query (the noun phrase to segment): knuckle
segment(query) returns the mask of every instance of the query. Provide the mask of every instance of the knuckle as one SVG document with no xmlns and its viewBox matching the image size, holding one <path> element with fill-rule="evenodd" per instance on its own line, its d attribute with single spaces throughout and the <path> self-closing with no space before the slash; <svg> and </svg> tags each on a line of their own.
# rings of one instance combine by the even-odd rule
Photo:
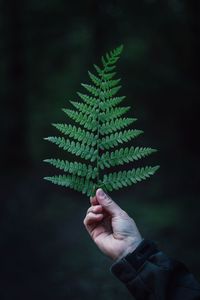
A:
<svg viewBox="0 0 200 300">
<path fill-rule="evenodd" d="M 98 211 L 98 207 L 93 207 L 91 211 L 91 212 L 96 213 Z"/>
<path fill-rule="evenodd" d="M 120 214 L 121 217 L 128 218 L 129 217 L 126 211 L 122 210 L 121 210 L 119 214 Z"/>
<path fill-rule="evenodd" d="M 106 206 L 111 206 L 113 204 L 113 200 L 109 197 L 107 197 Z"/>
<path fill-rule="evenodd" d="M 92 208 L 93 207 L 89 207 L 87 211 L 87 215 L 90 211 L 91 213 Z"/>
</svg>

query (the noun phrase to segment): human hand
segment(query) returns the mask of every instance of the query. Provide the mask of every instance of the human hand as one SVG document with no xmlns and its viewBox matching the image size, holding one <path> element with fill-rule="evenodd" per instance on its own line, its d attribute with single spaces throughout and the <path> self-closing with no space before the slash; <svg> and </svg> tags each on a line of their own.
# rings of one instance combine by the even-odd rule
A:
<svg viewBox="0 0 200 300">
<path fill-rule="evenodd" d="M 95 196 L 90 198 L 91 205 L 87 212 L 86 216 L 84 220 L 84 224 L 86 228 L 93 240 L 102 252 L 108 256 L 113 259 L 119 259 L 127 255 L 128 253 L 133 252 L 142 240 L 141 236 L 133 219 L 129 217 L 127 213 L 120 208 L 108 195 L 104 193 L 102 189 L 98 189 Z"/>
</svg>

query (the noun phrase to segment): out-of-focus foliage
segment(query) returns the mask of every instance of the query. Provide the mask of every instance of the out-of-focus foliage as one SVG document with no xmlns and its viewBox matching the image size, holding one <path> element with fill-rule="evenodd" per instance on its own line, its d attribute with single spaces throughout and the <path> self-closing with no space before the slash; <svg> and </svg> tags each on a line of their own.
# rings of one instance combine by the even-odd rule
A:
<svg viewBox="0 0 200 300">
<path fill-rule="evenodd" d="M 1 87 L 0 91 L 1 103 L 1 182 L 0 221 L 1 231 L 0 244 L 1 264 L 0 299 L 94 299 L 131 299 L 127 291 L 109 272 L 110 261 L 105 258 L 93 244 L 83 226 L 82 222 L 89 204 L 76 192 L 71 193 L 45 183 L 41 178 L 52 171 L 42 164 L 47 152 L 55 153 L 55 149 L 43 141 L 43 136 L 48 136 L 51 122 L 63 122 L 59 107 L 66 107 L 71 99 L 76 100 L 74 92 L 79 89 L 79 83 L 87 80 L 86 71 L 101 54 L 122 42 L 124 47 L 120 70 L 127 101 L 138 118 L 138 127 L 145 131 L 145 135 L 138 138 L 139 147 L 149 144 L 158 149 L 156 159 L 162 167 L 158 175 L 150 182 L 141 183 L 124 191 L 113 192 L 113 197 L 136 221 L 143 235 L 156 240 L 166 253 L 185 262 L 198 278 L 200 274 L 200 241 L 198 237 L 200 203 L 199 198 L 199 176 L 198 172 L 199 158 L 199 112 L 198 107 L 200 96 L 199 71 L 200 35 L 200 2 L 196 0 L 145 0 L 139 1 L 121 0 L 91 0 L 72 2 L 61 0 L 29 1 L 1 0 L 0 21 L 0 67 Z M 62 159 L 69 159 L 66 155 Z"/>
</svg>

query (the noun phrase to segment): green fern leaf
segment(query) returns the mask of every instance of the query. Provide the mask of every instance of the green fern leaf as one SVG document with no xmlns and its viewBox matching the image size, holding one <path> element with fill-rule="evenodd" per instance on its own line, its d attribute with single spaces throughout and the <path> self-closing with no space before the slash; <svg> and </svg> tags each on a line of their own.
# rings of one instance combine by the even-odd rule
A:
<svg viewBox="0 0 200 300">
<path fill-rule="evenodd" d="M 97 98 L 92 97 L 85 94 L 83 94 L 79 92 L 77 92 L 78 96 L 86 103 L 91 106 L 98 107 L 97 100 Z"/>
<path fill-rule="evenodd" d="M 103 94 L 105 98 L 108 99 L 116 95 L 121 88 L 121 86 L 116 86 L 118 87 L 114 87 L 112 88 L 107 90 L 103 89 L 102 96 Z"/>
<path fill-rule="evenodd" d="M 120 103 L 125 99 L 125 96 L 120 96 L 122 97 L 116 97 L 108 99 L 106 102 L 102 103 L 100 103 L 100 109 L 103 111 L 107 110 L 112 107 L 114 107 Z"/>
<path fill-rule="evenodd" d="M 97 115 L 95 114 L 93 114 L 89 116 L 86 113 L 84 114 L 80 112 L 75 111 L 70 109 L 63 109 L 64 113 L 66 113 L 67 114 L 69 118 L 73 119 L 76 123 L 80 123 L 79 124 L 84 126 L 87 129 L 93 131 L 97 130 L 98 126 L 97 119 Z"/>
<path fill-rule="evenodd" d="M 131 185 L 146 179 L 152 175 L 158 170 L 159 166 L 150 167 L 152 166 L 141 167 L 105 174 L 101 174 L 105 168 L 110 168 L 119 166 L 139 160 L 148 156 L 157 151 L 149 147 L 126 147 L 116 148 L 143 134 L 142 130 L 125 128 L 134 123 L 138 119 L 131 117 L 123 117 L 130 110 L 131 106 L 117 106 L 125 100 L 125 96 L 116 95 L 121 88 L 120 84 L 121 79 L 115 79 L 116 71 L 116 63 L 119 59 L 124 46 L 120 46 L 101 57 L 102 66 L 93 65 L 96 73 L 88 72 L 91 84 L 81 84 L 87 93 L 77 92 L 81 101 L 69 101 L 74 109 L 64 108 L 63 111 L 74 124 L 58 123 L 51 124 L 64 136 L 52 136 L 45 139 L 63 150 L 84 160 L 84 162 L 66 160 L 55 158 L 46 159 L 43 161 L 65 173 L 63 174 L 43 178 L 55 184 L 71 188 L 88 196 L 94 195 L 97 188 L 101 186 L 104 190 L 111 191 Z"/>
<path fill-rule="evenodd" d="M 156 152 L 158 150 L 147 147 L 138 147 L 134 148 L 133 146 L 129 148 L 127 147 L 118 149 L 111 153 L 107 151 L 108 152 L 103 153 L 99 160 L 99 165 L 101 169 L 104 169 L 106 167 L 112 167 L 120 165 L 124 165 L 122 164 L 127 163 L 137 160 L 138 160 L 147 156 L 151 155 L 151 154 Z"/>
<path fill-rule="evenodd" d="M 93 74 L 89 71 L 88 72 L 89 76 L 91 80 L 96 86 L 101 88 L 102 82 L 102 80 L 98 77 Z"/>
<path fill-rule="evenodd" d="M 93 65 L 96 70 L 97 74 L 101 77 L 103 76 L 104 72 L 105 71 L 101 70 L 101 68 L 95 64 Z M 115 71 L 113 76 L 116 74 Z"/>
<path fill-rule="evenodd" d="M 117 79 L 115 80 L 103 81 L 101 85 L 102 85 L 102 87 L 103 91 L 108 90 L 118 85 L 121 80 L 122 79 Z M 121 86 L 118 86 L 118 88 L 121 88 Z"/>
<path fill-rule="evenodd" d="M 112 120 L 121 116 L 127 112 L 130 108 L 130 106 L 128 107 L 122 107 L 112 108 L 109 110 L 105 112 L 100 113 L 100 122 L 101 120 L 104 124 L 106 120 L 109 121 L 111 119 Z"/>
<path fill-rule="evenodd" d="M 69 102 L 77 109 L 84 114 L 89 115 L 95 115 L 95 107 L 88 106 L 88 105 L 83 103 L 72 101 Z"/>
<path fill-rule="evenodd" d="M 92 162 L 95 161 L 97 154 L 97 150 L 94 148 L 84 144 L 82 144 L 78 142 L 71 141 L 68 139 L 63 138 L 65 137 L 48 137 L 44 139 L 47 140 L 55 144 L 60 148 L 69 152 L 75 155 L 90 161 Z"/>
<path fill-rule="evenodd" d="M 130 130 L 127 130 L 122 132 L 118 132 L 102 138 L 100 141 L 100 142 L 99 146 L 102 150 L 111 148 L 118 145 L 120 143 L 127 142 L 132 139 L 138 136 L 143 133 L 143 131 L 134 129 Z"/>
<path fill-rule="evenodd" d="M 92 194 L 94 186 L 94 184 L 93 182 L 83 178 L 84 177 L 80 177 L 73 175 L 54 175 L 56 176 L 48 177 L 44 177 L 44 179 L 49 181 L 55 184 L 62 186 L 71 188 L 79 192 L 82 192 L 83 194 L 87 194 L 87 196 L 90 196 Z"/>
<path fill-rule="evenodd" d="M 120 119 L 112 120 L 108 122 L 103 123 L 99 130 L 102 135 L 108 134 L 114 132 L 118 130 L 120 130 L 125 127 L 138 120 L 135 118 L 118 118 Z"/>
<path fill-rule="evenodd" d="M 88 91 L 93 95 L 97 97 L 97 95 L 98 97 L 101 90 L 97 88 L 96 87 L 91 85 L 85 84 L 82 83 L 81 85 Z"/>
<path fill-rule="evenodd" d="M 71 162 L 58 159 L 45 159 L 44 162 L 48 163 L 65 172 L 69 172 L 69 173 L 83 177 L 85 177 L 88 179 L 93 178 L 91 179 L 95 179 L 97 176 L 97 168 L 92 166 L 93 165 L 87 165 L 83 163 L 77 162 Z"/>
<path fill-rule="evenodd" d="M 121 188 L 125 186 L 128 186 L 138 182 L 142 180 L 144 180 L 152 175 L 158 170 L 159 166 L 150 167 L 146 166 L 141 168 L 134 169 L 127 171 L 121 171 L 108 174 L 109 175 L 105 174 L 102 181 L 101 186 L 105 189 L 110 191 Z"/>
<path fill-rule="evenodd" d="M 112 72 L 110 73 L 104 74 L 106 73 L 102 74 L 102 76 L 103 80 L 106 81 L 112 79 L 116 74 L 116 72 Z"/>
<path fill-rule="evenodd" d="M 97 143 L 97 141 L 95 136 L 93 133 L 80 128 L 80 127 L 73 126 L 70 124 L 52 124 L 55 128 L 65 135 L 67 135 L 71 138 L 73 138 L 76 140 L 80 141 L 84 144 L 95 146 Z"/>
</svg>

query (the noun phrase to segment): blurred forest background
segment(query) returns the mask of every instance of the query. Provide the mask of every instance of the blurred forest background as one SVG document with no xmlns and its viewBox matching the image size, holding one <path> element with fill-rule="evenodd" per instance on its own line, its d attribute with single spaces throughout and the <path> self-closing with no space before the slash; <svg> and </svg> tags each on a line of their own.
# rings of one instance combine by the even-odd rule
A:
<svg viewBox="0 0 200 300">
<path fill-rule="evenodd" d="M 0 248 L 0 300 L 29 299 L 83 299 L 132 299 L 125 287 L 111 275 L 109 269 L 112 262 L 101 254 L 89 237 L 83 225 L 83 219 L 89 204 L 89 198 L 71 190 L 52 185 L 42 180 L 43 176 L 50 175 L 55 172 L 41 161 L 46 158 L 59 156 L 58 148 L 46 142 L 42 138 L 57 133 L 50 123 L 67 121 L 60 108 L 69 106 L 69 100 L 77 100 L 76 91 L 81 91 L 80 82 L 88 82 L 87 69 L 93 70 L 92 63 L 100 63 L 99 58 L 105 52 L 123 43 L 124 51 L 117 68 L 119 76 L 123 79 L 121 94 L 128 96 L 123 105 L 132 105 L 132 115 L 138 118 L 136 128 L 144 130 L 144 135 L 134 140 L 134 145 L 144 145 L 159 149 L 151 158 L 141 161 L 142 164 L 160 164 L 161 168 L 155 176 L 145 182 L 111 194 L 114 200 L 135 219 L 144 237 L 157 241 L 160 247 L 169 255 L 184 262 L 200 280 L 200 248 L 199 229 L 200 225 L 199 176 L 199 112 L 198 108 L 200 96 L 199 74 L 200 66 L 200 2 L 193 0 L 100 0 L 71 1 L 57 0 L 0 0 L 0 71 L 1 87 L 0 91 L 1 103 L 0 120 L 1 151 Z"/>
</svg>

